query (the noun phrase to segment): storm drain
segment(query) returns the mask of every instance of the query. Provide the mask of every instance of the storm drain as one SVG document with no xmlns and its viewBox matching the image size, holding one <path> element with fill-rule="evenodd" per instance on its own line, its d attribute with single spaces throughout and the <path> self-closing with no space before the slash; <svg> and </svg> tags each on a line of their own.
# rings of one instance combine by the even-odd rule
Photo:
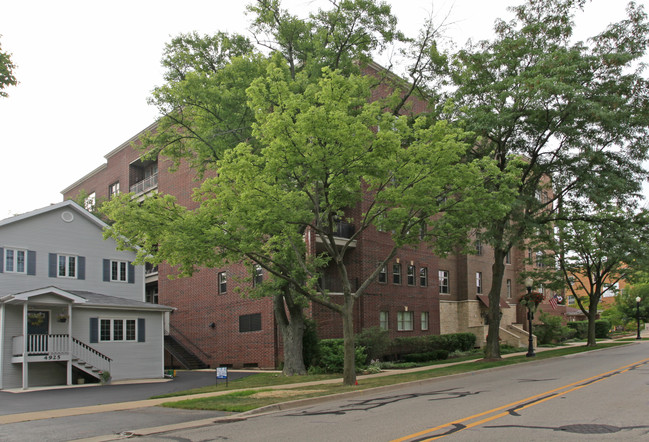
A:
<svg viewBox="0 0 649 442">
<path fill-rule="evenodd" d="M 592 424 L 576 424 L 572 425 L 568 425 L 557 428 L 560 431 L 564 431 L 572 433 L 585 434 L 604 434 L 615 433 L 621 431 L 621 428 L 613 426 L 608 425 Z"/>
</svg>

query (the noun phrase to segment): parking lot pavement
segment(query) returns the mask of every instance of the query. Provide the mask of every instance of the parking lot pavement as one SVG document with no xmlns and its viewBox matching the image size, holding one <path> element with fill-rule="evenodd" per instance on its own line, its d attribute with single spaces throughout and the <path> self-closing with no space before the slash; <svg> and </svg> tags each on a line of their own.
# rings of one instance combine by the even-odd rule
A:
<svg viewBox="0 0 649 442">
<path fill-rule="evenodd" d="M 75 386 L 40 389 L 0 391 L 0 415 L 89 406 L 123 402 L 144 400 L 153 396 L 167 394 L 216 384 L 215 370 L 179 371 L 174 379 L 167 379 L 153 382 L 149 380 L 142 381 L 120 382 L 106 385 L 90 384 Z M 234 380 L 254 374 L 259 372 L 251 371 L 230 371 L 228 373 L 228 380 Z M 223 379 L 219 380 L 219 384 L 224 383 Z"/>
</svg>

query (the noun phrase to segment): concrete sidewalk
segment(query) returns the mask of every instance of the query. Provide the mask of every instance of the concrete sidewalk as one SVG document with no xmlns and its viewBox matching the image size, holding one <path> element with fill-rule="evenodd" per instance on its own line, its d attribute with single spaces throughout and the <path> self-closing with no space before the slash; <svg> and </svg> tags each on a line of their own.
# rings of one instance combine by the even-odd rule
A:
<svg viewBox="0 0 649 442">
<path fill-rule="evenodd" d="M 39 411 L 4 415 L 0 416 L 0 424 L 5 424 L 63 417 L 85 415 L 115 411 L 120 411 L 157 406 L 166 402 L 218 396 L 242 390 L 225 390 L 208 393 L 153 399 L 109 403 L 96 405 Z M 456 365 L 471 363 L 481 359 L 477 358 L 471 360 L 441 364 L 433 366 L 426 366 L 409 369 L 391 370 L 386 370 L 376 374 L 360 375 L 356 378 L 361 382 L 365 379 L 401 374 L 439 369 Z M 326 384 L 338 384 L 342 382 L 342 378 L 263 387 L 267 389 L 295 389 L 310 386 Z M 506 358 L 523 355 L 525 351 L 502 356 Z M 537 353 L 555 349 L 559 347 L 551 348 L 535 348 Z M 232 415 L 220 419 L 232 419 L 243 414 Z M 327 400 L 332 396 L 324 396 L 313 400 Z M 202 425 L 201 421 L 192 421 L 192 425 Z M 644 337 L 649 336 L 649 332 L 643 331 Z M 360 392 L 350 392 L 355 395 Z M 214 422 L 214 418 L 207 420 Z M 188 423 L 176 425 L 188 425 Z"/>
</svg>

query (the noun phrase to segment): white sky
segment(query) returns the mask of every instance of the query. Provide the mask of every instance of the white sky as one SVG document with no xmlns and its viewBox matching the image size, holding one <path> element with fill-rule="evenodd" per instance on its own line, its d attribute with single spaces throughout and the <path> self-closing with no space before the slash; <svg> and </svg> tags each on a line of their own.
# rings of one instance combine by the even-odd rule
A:
<svg viewBox="0 0 649 442">
<path fill-rule="evenodd" d="M 248 19 L 243 10 L 250 0 L 186 0 L 182 2 L 166 0 L 114 0 L 110 1 L 66 0 L 4 1 L 0 13 L 0 43 L 3 50 L 12 53 L 12 59 L 17 68 L 14 73 L 21 84 L 7 89 L 9 98 L 0 98 L 0 178 L 4 184 L 0 191 L 0 219 L 62 201 L 60 191 L 105 162 L 104 155 L 152 123 L 157 116 L 155 109 L 145 102 L 151 90 L 162 83 L 161 57 L 164 46 L 172 36 L 193 31 L 208 35 L 217 31 L 238 32 L 248 36 Z M 505 7 L 518 4 L 523 0 L 388 0 L 399 19 L 401 29 L 412 37 L 432 10 L 440 20 L 450 11 L 448 33 L 460 47 L 470 38 L 477 40 L 491 37 L 495 17 L 511 18 Z M 608 23 L 623 18 L 625 0 L 593 0 L 578 21 L 578 37 L 583 38 L 600 30 Z M 325 0 L 283 0 L 283 6 L 300 16 L 328 4 Z M 649 5 L 649 0 L 640 0 L 640 4 Z"/>
</svg>

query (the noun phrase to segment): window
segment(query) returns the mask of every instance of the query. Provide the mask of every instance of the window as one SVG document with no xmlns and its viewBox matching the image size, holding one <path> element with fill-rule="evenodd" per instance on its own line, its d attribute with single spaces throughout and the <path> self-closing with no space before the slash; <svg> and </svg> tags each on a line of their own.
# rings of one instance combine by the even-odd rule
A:
<svg viewBox="0 0 649 442">
<path fill-rule="evenodd" d="M 482 245 L 481 240 L 476 240 L 475 243 L 476 255 L 481 256 L 483 255 L 483 249 Z"/>
<path fill-rule="evenodd" d="M 27 273 L 27 251 L 23 250 L 15 249 L 5 249 L 4 266 L 4 271 L 11 273 Z"/>
<path fill-rule="evenodd" d="M 96 202 L 96 197 L 95 192 L 92 192 L 85 198 L 84 203 L 84 208 L 89 211 L 90 211 L 94 210 Z"/>
<path fill-rule="evenodd" d="M 427 267 L 421 267 L 419 272 L 420 284 L 421 287 L 427 287 L 428 285 L 428 271 Z"/>
<path fill-rule="evenodd" d="M 263 270 L 261 266 L 257 264 L 254 266 L 253 285 L 255 287 L 259 285 L 263 282 Z"/>
<path fill-rule="evenodd" d="M 389 328 L 389 312 L 387 311 L 381 311 L 380 314 L 380 323 L 379 325 L 381 330 L 388 330 Z"/>
<path fill-rule="evenodd" d="M 227 276 L 226 272 L 219 272 L 218 275 L 218 288 L 219 294 L 225 294 L 227 291 Z"/>
<path fill-rule="evenodd" d="M 396 263 L 394 264 L 393 265 L 393 283 L 396 284 L 401 284 L 401 267 L 400 263 Z"/>
<path fill-rule="evenodd" d="M 57 276 L 61 277 L 76 278 L 77 256 L 62 255 L 58 255 L 58 269 Z"/>
<path fill-rule="evenodd" d="M 109 185 L 108 192 L 108 198 L 111 199 L 116 196 L 120 193 L 120 186 L 119 181 Z"/>
<path fill-rule="evenodd" d="M 110 280 L 112 281 L 127 282 L 128 261 L 111 261 L 111 271 Z"/>
<path fill-rule="evenodd" d="M 99 342 L 135 342 L 137 337 L 136 328 L 136 319 L 102 319 L 99 320 Z"/>
<path fill-rule="evenodd" d="M 508 251 L 505 257 L 505 264 L 511 264 L 511 251 L 512 250 Z"/>
<path fill-rule="evenodd" d="M 544 266 L 544 263 L 543 258 L 544 260 L 544 255 L 542 251 L 537 251 L 536 254 L 536 267 L 541 268 L 545 267 Z"/>
<path fill-rule="evenodd" d="M 429 328 L 429 313 L 427 312 L 421 312 L 421 330 L 423 331 L 427 331 Z"/>
<path fill-rule="evenodd" d="M 413 265 L 408 265 L 407 268 L 407 283 L 410 287 L 415 285 L 415 266 Z"/>
<path fill-rule="evenodd" d="M 506 285 L 507 299 L 511 299 L 512 295 L 512 283 L 511 279 L 507 279 L 506 281 Z"/>
<path fill-rule="evenodd" d="M 251 314 L 239 316 L 239 332 L 243 333 L 244 332 L 261 331 L 261 313 L 257 313 L 255 314 Z"/>
<path fill-rule="evenodd" d="M 397 312 L 397 331 L 413 331 L 413 323 L 414 313 L 406 311 Z"/>
<path fill-rule="evenodd" d="M 387 283 L 387 271 L 386 266 L 383 266 L 380 271 L 378 277 L 378 282 L 381 283 Z"/>
<path fill-rule="evenodd" d="M 483 293 L 482 292 L 482 272 L 476 272 L 476 292 L 479 294 Z"/>
<path fill-rule="evenodd" d="M 445 270 L 439 270 L 438 272 L 439 284 L 439 293 L 442 294 L 448 294 L 450 293 L 449 288 L 449 272 Z"/>
</svg>

